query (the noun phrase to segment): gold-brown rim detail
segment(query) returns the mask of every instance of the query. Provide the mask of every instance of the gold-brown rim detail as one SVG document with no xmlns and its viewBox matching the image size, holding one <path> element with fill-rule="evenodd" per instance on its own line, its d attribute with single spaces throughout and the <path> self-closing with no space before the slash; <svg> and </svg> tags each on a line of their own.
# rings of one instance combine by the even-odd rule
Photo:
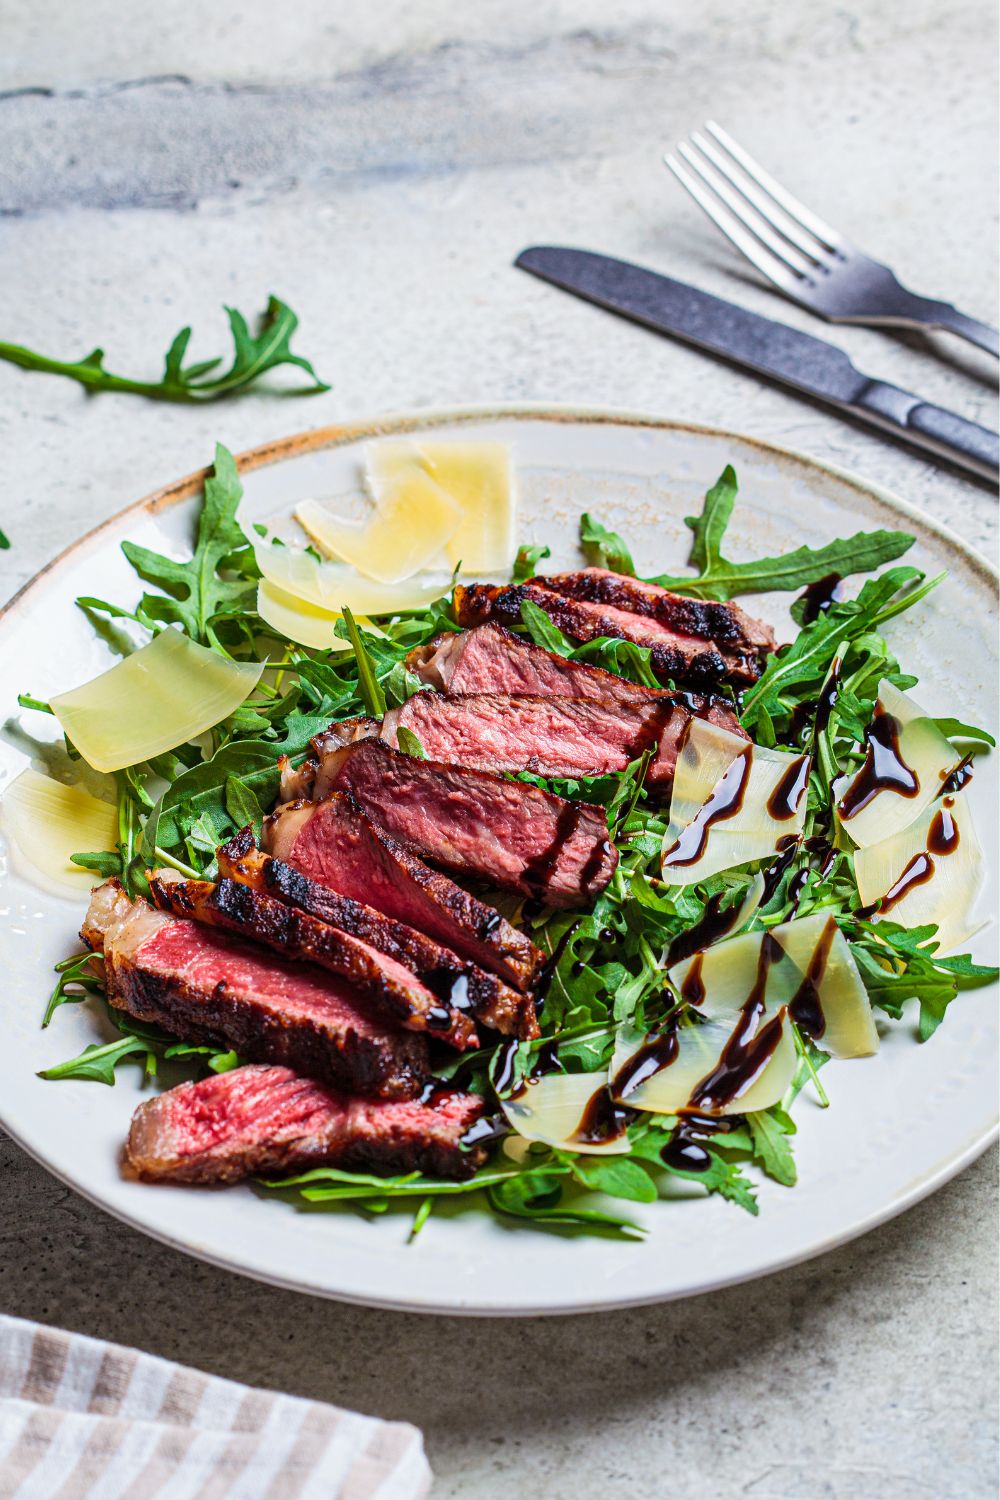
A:
<svg viewBox="0 0 1000 1500">
<path fill-rule="evenodd" d="M 240 474 L 302 455 L 382 436 L 456 424 L 505 420 L 636 427 L 685 433 L 740 442 L 778 459 L 790 460 L 827 474 L 854 490 L 862 498 L 872 498 L 903 516 L 959 552 L 967 564 L 989 585 L 996 587 L 1000 574 L 991 562 L 945 525 L 878 484 L 811 455 L 745 433 L 622 409 L 523 403 L 514 403 L 398 412 L 310 429 L 257 445 L 234 456 Z M 29 594 L 82 548 L 132 515 L 154 514 L 189 499 L 201 490 L 211 470 L 210 464 L 160 488 L 118 510 L 64 548 L 25 583 L 0 608 L 0 624 L 27 600 Z"/>
</svg>

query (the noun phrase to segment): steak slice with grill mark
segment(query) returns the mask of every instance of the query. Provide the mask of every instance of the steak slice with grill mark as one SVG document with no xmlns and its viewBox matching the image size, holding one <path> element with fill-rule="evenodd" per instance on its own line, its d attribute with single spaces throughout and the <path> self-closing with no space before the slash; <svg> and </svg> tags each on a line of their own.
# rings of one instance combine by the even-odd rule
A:
<svg viewBox="0 0 1000 1500">
<path fill-rule="evenodd" d="M 545 955 L 497 911 L 424 862 L 371 818 L 349 793 L 337 792 L 314 804 L 285 804 L 265 822 L 264 838 L 269 850 L 314 880 L 346 897 L 365 898 L 398 922 L 404 922 L 523 991 L 529 991 L 544 967 Z M 482 997 L 490 1010 L 476 1013 L 500 1030 L 512 1031 L 511 996 L 501 994 Z M 524 1013 L 512 1030 L 534 1036 L 534 1014 L 519 1001 Z"/>
<path fill-rule="evenodd" d="M 511 985 L 409 924 L 329 887 L 286 862 L 257 850 L 249 827 L 217 851 L 221 873 L 355 935 L 410 968 L 434 995 L 457 1011 L 470 1014 L 497 1031 L 525 1039 L 539 1034 L 532 1001 Z M 356 807 L 354 819 L 333 820 L 325 813 L 326 828 L 338 845 L 334 877 L 339 885 L 373 894 L 373 884 L 396 909 L 437 922 L 445 930 L 449 914 L 432 905 L 433 892 L 448 880 L 423 866 L 431 881 L 413 886 L 401 877 L 418 862 L 380 831 L 373 830 L 378 847 L 374 852 L 366 833 L 370 823 Z M 505 962 L 523 982 L 530 982 L 544 956 L 517 933 L 503 956 L 493 954 L 495 963 Z M 283 822 L 303 809 L 294 807 L 272 825 L 290 836 L 306 820 Z M 393 860 L 379 877 L 383 849 L 393 855 Z M 338 807 L 344 794 L 338 794 L 322 807 Z"/>
<path fill-rule="evenodd" d="M 295 960 L 311 962 L 352 983 L 380 1014 L 409 1030 L 428 1033 L 463 1051 L 479 1044 L 472 1020 L 441 1001 L 411 970 L 354 935 L 224 876 L 218 883 L 184 879 L 169 869 L 149 875 L 150 892 L 156 908 L 259 942 Z"/>
<path fill-rule="evenodd" d="M 381 737 L 395 749 L 400 728 L 413 732 L 429 758 L 485 771 L 529 772 L 546 777 L 578 777 L 622 772 L 647 751 L 652 753 L 645 780 L 647 790 L 663 798 L 672 784 L 676 760 L 696 711 L 691 705 L 705 700 L 669 692 L 636 702 L 605 705 L 592 699 L 483 693 L 451 695 L 424 690 L 384 715 Z M 728 727 L 733 715 L 723 715 Z"/>
<path fill-rule="evenodd" d="M 775 638 L 772 628 L 733 603 L 699 600 L 675 593 L 653 583 L 597 567 L 551 575 L 542 575 L 534 580 L 564 596 L 598 604 L 605 604 L 654 619 L 671 631 L 712 642 L 724 654 L 744 654 L 759 658 L 775 650 Z"/>
<path fill-rule="evenodd" d="M 231 1183 L 255 1174 L 282 1175 L 326 1165 L 381 1174 L 418 1172 L 459 1181 L 470 1177 L 486 1158 L 486 1146 L 463 1142 L 483 1116 L 483 1099 L 456 1091 L 443 1091 L 427 1101 L 367 1100 L 340 1095 L 283 1067 L 248 1065 L 195 1082 L 188 1082 L 141 1103 L 133 1116 L 125 1150 L 125 1162 L 142 1180 L 187 1183 Z"/>
<path fill-rule="evenodd" d="M 562 908 L 579 904 L 601 892 L 609 884 L 619 857 L 609 838 L 604 809 L 567 800 L 535 786 L 476 771 L 401 754 L 379 740 L 365 740 L 324 756 L 315 787 L 318 797 L 335 790 L 349 792 L 375 822 L 402 845 L 444 868 Z"/>
<path fill-rule="evenodd" d="M 407 1098 L 419 1093 L 430 1073 L 426 1039 L 422 1035 L 389 1027 L 365 1009 L 362 997 L 342 980 L 312 965 L 293 963 L 188 920 L 157 911 L 143 901 L 131 901 L 114 879 L 95 889 L 81 935 L 90 947 L 103 951 L 108 1003 L 189 1042 L 229 1047 L 251 1061 L 282 1063 L 347 1093 Z"/>
<path fill-rule="evenodd" d="M 475 626 L 493 620 L 511 627 L 520 623 L 522 602 L 529 601 L 541 608 L 568 637 L 583 642 L 603 637 L 623 639 L 650 648 L 652 668 L 657 677 L 685 682 L 700 690 L 724 683 L 743 685 L 756 681 L 761 671 L 756 659 L 743 652 L 724 654 L 714 643 L 672 631 L 654 618 L 634 613 L 613 605 L 570 598 L 549 587 L 543 578 L 512 586 L 455 585 L 454 609 L 457 622 L 464 626 Z"/>
</svg>

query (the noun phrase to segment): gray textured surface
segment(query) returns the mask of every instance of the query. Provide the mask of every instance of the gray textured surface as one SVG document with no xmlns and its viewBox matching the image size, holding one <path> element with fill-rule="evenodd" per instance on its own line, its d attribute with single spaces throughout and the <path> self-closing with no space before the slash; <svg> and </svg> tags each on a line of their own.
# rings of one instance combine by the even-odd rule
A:
<svg viewBox="0 0 1000 1500">
<path fill-rule="evenodd" d="M 724 368 L 569 300 L 508 268 L 515 251 L 533 240 L 576 242 L 645 261 L 813 332 L 815 324 L 752 280 L 658 166 L 658 149 L 711 114 L 917 290 L 950 297 L 973 314 L 995 318 L 996 125 L 992 6 L 913 3 L 658 6 L 647 0 L 504 3 L 247 3 L 123 5 L 7 0 L 0 7 L 0 283 L 4 288 L 3 336 L 68 357 L 103 341 L 113 368 L 150 373 L 180 322 L 194 321 L 198 349 L 215 352 L 223 300 L 252 310 L 273 288 L 303 317 L 302 349 L 336 387 L 326 398 L 288 405 L 258 397 L 206 411 L 151 407 L 0 367 L 1 522 L 14 546 L 0 557 L 0 593 L 7 594 L 84 529 L 158 483 L 204 463 L 216 436 L 237 449 L 293 429 L 383 409 L 526 398 L 628 406 L 735 427 L 864 471 L 994 551 L 997 501 L 982 489 Z M 413 1420 L 425 1426 L 442 1497 L 743 1494 L 759 1500 L 992 1496 L 995 1492 L 995 1163 L 986 1160 L 906 1217 L 819 1261 L 747 1288 L 630 1315 L 506 1324 L 425 1320 L 309 1302 L 199 1265 L 124 1230 L 52 1180 L 7 1142 L 0 1145 L 0 1303 L 6 1309 L 140 1345 L 230 1375 Z M 922 341 L 846 329 L 830 333 L 862 367 L 993 424 L 995 371 L 987 357 L 941 341 L 945 363 Z"/>
</svg>

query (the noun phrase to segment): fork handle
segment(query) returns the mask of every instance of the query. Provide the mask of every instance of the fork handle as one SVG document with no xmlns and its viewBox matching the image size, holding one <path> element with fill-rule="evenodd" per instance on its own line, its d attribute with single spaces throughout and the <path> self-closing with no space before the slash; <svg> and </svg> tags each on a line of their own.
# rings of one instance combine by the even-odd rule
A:
<svg viewBox="0 0 1000 1500">
<path fill-rule="evenodd" d="M 901 322 L 925 327 L 938 328 L 951 332 L 995 356 L 1000 358 L 1000 335 L 996 329 L 985 323 L 961 312 L 950 303 L 921 297 L 900 286 L 900 291 L 904 293 L 904 299 L 899 309 Z"/>
</svg>

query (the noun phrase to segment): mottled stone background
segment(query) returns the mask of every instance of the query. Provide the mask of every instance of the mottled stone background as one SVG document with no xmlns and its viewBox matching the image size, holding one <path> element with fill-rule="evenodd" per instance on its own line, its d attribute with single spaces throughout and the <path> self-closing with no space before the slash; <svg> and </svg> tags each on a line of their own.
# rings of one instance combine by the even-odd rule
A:
<svg viewBox="0 0 1000 1500">
<path fill-rule="evenodd" d="M 0 366 L 0 522 L 14 545 L 0 556 L 0 595 L 7 595 L 79 532 L 161 482 L 203 464 L 217 436 L 236 450 L 295 429 L 390 408 L 524 398 L 626 406 L 738 428 L 852 467 L 891 486 L 993 553 L 997 502 L 987 491 L 805 404 L 554 293 L 509 269 L 516 251 L 533 240 L 576 242 L 645 261 L 806 329 L 817 325 L 757 284 L 659 165 L 662 147 L 714 116 L 810 201 L 922 291 L 996 318 L 996 25 L 990 0 L 657 4 L 652 0 L 340 1 L 115 4 L 110 0 L 0 0 L 0 336 L 73 358 L 102 342 L 114 369 L 153 374 L 176 328 L 191 320 L 205 355 L 224 346 L 223 301 L 252 312 L 275 290 L 302 316 L 301 346 L 335 387 L 310 403 L 253 397 L 206 411 L 150 406 Z M 821 1260 L 750 1286 L 645 1312 L 513 1323 L 423 1319 L 314 1302 L 202 1266 L 116 1225 L 0 1142 L 0 1306 L 124 1341 L 233 1376 L 416 1421 L 424 1427 L 441 1497 L 745 1496 L 755 1500 L 984 1500 L 995 1493 L 995 1164 L 989 1157 L 907 1216 Z M 995 365 L 954 342 L 851 329 L 828 333 L 865 369 L 995 424 Z"/>
</svg>

